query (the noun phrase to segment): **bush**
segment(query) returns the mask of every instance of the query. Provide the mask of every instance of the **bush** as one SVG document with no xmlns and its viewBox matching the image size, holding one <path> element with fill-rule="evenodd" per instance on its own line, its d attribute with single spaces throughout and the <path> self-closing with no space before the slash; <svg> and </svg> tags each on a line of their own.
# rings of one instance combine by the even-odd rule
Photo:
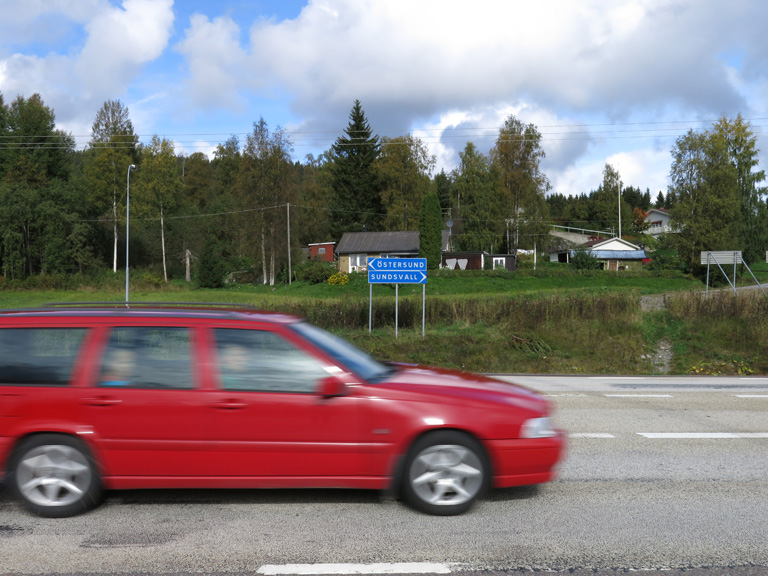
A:
<svg viewBox="0 0 768 576">
<path fill-rule="evenodd" d="M 203 288 L 220 288 L 224 286 L 224 279 L 227 271 L 227 267 L 222 258 L 221 252 L 216 243 L 208 241 L 205 245 L 199 259 L 198 282 L 199 286 Z"/>
<path fill-rule="evenodd" d="M 349 280 L 349 275 L 343 272 L 339 272 L 334 274 L 328 279 L 328 283 L 332 285 L 344 285 L 348 284 Z"/>
<path fill-rule="evenodd" d="M 314 260 L 301 264 L 294 269 L 294 276 L 296 280 L 306 282 L 312 285 L 324 283 L 328 281 L 336 272 L 336 265 L 332 263 Z"/>
<path fill-rule="evenodd" d="M 651 262 L 647 265 L 647 269 L 655 271 L 660 270 L 671 270 L 680 269 L 680 260 L 676 255 L 657 252 L 652 254 L 651 255 Z"/>
<path fill-rule="evenodd" d="M 601 270 L 601 263 L 588 251 L 582 248 L 577 248 L 575 251 L 573 256 L 570 261 L 570 264 L 573 269 L 580 270 Z"/>
</svg>

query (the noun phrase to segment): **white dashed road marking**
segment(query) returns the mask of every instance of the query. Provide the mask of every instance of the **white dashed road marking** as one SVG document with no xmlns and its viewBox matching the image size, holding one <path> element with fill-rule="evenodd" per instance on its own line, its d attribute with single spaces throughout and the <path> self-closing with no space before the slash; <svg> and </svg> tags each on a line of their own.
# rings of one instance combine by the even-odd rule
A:
<svg viewBox="0 0 768 576">
<path fill-rule="evenodd" d="M 768 438 L 768 433 L 724 433 L 713 432 L 709 433 L 636 433 L 642 436 L 651 439 L 755 439 Z"/>
<path fill-rule="evenodd" d="M 606 438 L 615 438 L 614 434 L 604 433 L 573 433 L 569 434 L 569 438 L 597 438 L 601 439 Z"/>
<path fill-rule="evenodd" d="M 768 398 L 768 394 L 760 395 L 754 394 L 756 395 L 735 395 L 735 397 L 742 398 Z"/>
<path fill-rule="evenodd" d="M 388 574 L 447 574 L 451 572 L 447 564 L 431 563 L 376 563 L 374 564 L 298 564 L 276 565 L 265 565 L 260 567 L 257 572 L 269 576 L 298 575 L 323 575 Z"/>
<path fill-rule="evenodd" d="M 641 398 L 645 397 L 650 398 L 670 398 L 674 396 L 667 394 L 603 394 L 603 396 L 608 397 L 636 398 Z"/>
</svg>

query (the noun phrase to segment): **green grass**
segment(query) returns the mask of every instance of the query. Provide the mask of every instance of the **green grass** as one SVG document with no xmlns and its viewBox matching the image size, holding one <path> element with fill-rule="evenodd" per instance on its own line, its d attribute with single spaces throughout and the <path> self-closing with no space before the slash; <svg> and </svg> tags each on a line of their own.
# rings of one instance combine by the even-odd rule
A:
<svg viewBox="0 0 768 576">
<path fill-rule="evenodd" d="M 735 297 L 728 291 L 711 294 L 708 301 L 702 300 L 703 283 L 677 272 L 651 273 L 578 273 L 546 266 L 537 271 L 505 272 L 431 272 L 426 289 L 426 336 L 421 335 L 421 285 L 400 285 L 398 338 L 394 333 L 395 286 L 377 285 L 373 287 L 374 331 L 368 332 L 369 286 L 364 275 L 352 275 L 347 285 L 297 283 L 276 286 L 232 285 L 220 290 L 199 289 L 177 280 L 167 286 L 146 274 L 132 274 L 131 301 L 245 303 L 300 315 L 345 337 L 377 357 L 402 362 L 428 364 L 484 372 L 653 374 L 651 358 L 661 339 L 672 341 L 674 353 L 672 369 L 675 374 L 768 374 L 768 300 L 758 291 L 751 296 Z M 67 289 L 49 289 L 56 279 L 37 280 L 37 289 L 0 289 L 0 308 L 34 307 L 50 302 L 124 301 L 124 276 L 110 274 L 93 279 L 67 280 Z M 642 313 L 639 306 L 642 295 L 670 293 L 668 310 Z M 753 267 L 758 278 L 768 276 L 768 265 Z"/>
</svg>

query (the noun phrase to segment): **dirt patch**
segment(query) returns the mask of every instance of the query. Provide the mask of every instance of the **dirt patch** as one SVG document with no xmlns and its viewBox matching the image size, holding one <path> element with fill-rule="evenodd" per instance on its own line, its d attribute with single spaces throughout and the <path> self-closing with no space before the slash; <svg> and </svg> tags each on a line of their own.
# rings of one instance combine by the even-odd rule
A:
<svg viewBox="0 0 768 576">
<path fill-rule="evenodd" d="M 663 295 L 646 295 L 641 297 L 640 302 L 641 311 L 646 312 L 658 311 L 666 309 L 666 297 Z"/>
<path fill-rule="evenodd" d="M 672 343 L 665 339 L 660 341 L 656 352 L 652 358 L 652 363 L 655 374 L 669 374 L 671 371 L 671 364 L 673 356 Z"/>
<path fill-rule="evenodd" d="M 658 348 L 651 358 L 654 373 L 659 374 L 669 374 L 671 371 L 671 366 L 673 355 L 672 344 L 669 340 L 663 339 L 658 343 Z M 666 297 L 663 295 L 647 295 L 641 297 L 640 305 L 642 312 L 651 312 L 666 310 Z"/>
</svg>

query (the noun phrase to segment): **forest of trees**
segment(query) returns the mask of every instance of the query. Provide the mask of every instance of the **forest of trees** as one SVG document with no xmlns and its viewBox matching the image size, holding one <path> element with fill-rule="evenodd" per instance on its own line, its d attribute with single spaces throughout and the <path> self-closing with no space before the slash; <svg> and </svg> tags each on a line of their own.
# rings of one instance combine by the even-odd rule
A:
<svg viewBox="0 0 768 576">
<path fill-rule="evenodd" d="M 186 262 L 215 263 L 218 270 L 244 281 L 272 284 L 286 278 L 289 251 L 293 263 L 301 262 L 301 248 L 312 242 L 337 241 L 345 231 L 429 230 L 430 239 L 449 218 L 453 221 L 452 235 L 456 249 L 508 253 L 524 248 L 546 249 L 552 224 L 618 232 L 617 198 L 620 192 L 623 235 L 643 234 L 643 214 L 653 206 L 668 209 L 680 228 L 679 250 L 684 263 L 691 265 L 696 249 L 742 249 L 751 255 L 767 248 L 764 172 L 757 170 L 755 139 L 746 121 L 722 119 L 709 131 L 681 136 L 672 152 L 672 185 L 667 193 L 623 185 L 616 169 L 607 164 L 598 190 L 570 195 L 550 194 L 550 181 L 540 168 L 544 153 L 538 128 L 511 116 L 505 120 L 488 155 L 468 141 L 455 171 L 434 173 L 435 159 L 421 140 L 410 134 L 381 139 L 370 126 L 360 101 L 354 101 L 347 125 L 328 151 L 296 162 L 289 134 L 260 117 L 242 142 L 234 136 L 217 146 L 211 158 L 201 153 L 178 154 L 172 141 L 156 136 L 142 144 L 131 122 L 128 108 L 118 100 L 107 100 L 94 117 L 89 145 L 79 151 L 72 136 L 56 128 L 54 113 L 37 94 L 6 103 L 0 93 L 0 278 L 13 281 L 40 275 L 84 274 L 124 269 L 127 190 L 130 181 L 130 266 L 152 272 L 162 279 L 185 278 Z M 432 240 L 425 245 L 426 252 L 436 255 Z"/>
</svg>

